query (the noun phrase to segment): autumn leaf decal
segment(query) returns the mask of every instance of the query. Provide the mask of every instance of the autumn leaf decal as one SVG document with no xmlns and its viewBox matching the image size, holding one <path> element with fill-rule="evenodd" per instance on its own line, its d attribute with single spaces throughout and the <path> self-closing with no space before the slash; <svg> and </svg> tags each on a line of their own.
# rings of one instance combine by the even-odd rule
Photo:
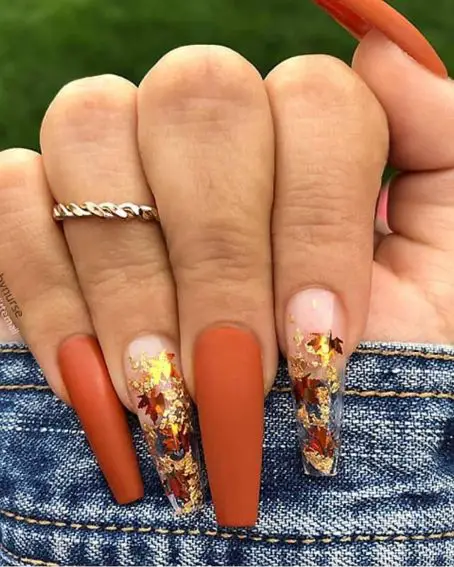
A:
<svg viewBox="0 0 454 567">
<path fill-rule="evenodd" d="M 309 437 L 308 450 L 323 456 L 328 457 L 332 457 L 336 448 L 336 444 L 330 432 L 326 428 L 320 427 L 313 427 L 309 432 Z"/>
<path fill-rule="evenodd" d="M 330 351 L 334 351 L 339 354 L 343 354 L 343 346 L 342 348 L 343 341 L 338 337 L 333 338 L 332 334 L 330 333 L 329 341 L 329 345 Z"/>
<path fill-rule="evenodd" d="M 165 407 L 165 400 L 164 395 L 160 392 L 158 393 L 153 390 L 148 394 L 144 394 L 139 397 L 139 401 L 138 406 L 139 409 L 145 409 L 145 413 L 150 416 L 150 417 L 153 422 L 157 422 L 159 417 L 163 414 Z"/>
</svg>

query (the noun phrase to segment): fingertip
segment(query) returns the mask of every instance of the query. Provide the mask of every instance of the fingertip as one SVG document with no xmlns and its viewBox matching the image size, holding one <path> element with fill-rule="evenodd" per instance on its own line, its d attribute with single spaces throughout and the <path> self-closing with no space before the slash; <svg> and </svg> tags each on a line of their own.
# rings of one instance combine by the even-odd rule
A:
<svg viewBox="0 0 454 567">
<path fill-rule="evenodd" d="M 316 4 L 326 11 L 341 25 L 359 40 L 366 36 L 370 31 L 375 29 L 381 31 L 388 39 L 396 44 L 416 61 L 433 73 L 441 77 L 447 78 L 447 71 L 444 64 L 433 47 L 419 30 L 399 12 L 382 0 L 323 0 L 315 0 Z"/>
<path fill-rule="evenodd" d="M 385 110 L 390 128 L 391 140 L 390 163 L 399 169 L 410 170 L 432 170 L 451 167 L 454 162 L 454 151 L 451 145 L 446 143 L 454 131 L 454 92 L 452 81 L 428 71 L 382 33 L 373 29 L 362 40 L 355 53 L 352 66 L 373 92 Z"/>
<path fill-rule="evenodd" d="M 379 65 L 380 61 L 385 62 L 391 60 L 400 65 L 408 68 L 408 72 L 414 72 L 421 73 L 435 80 L 442 79 L 446 79 L 448 76 L 446 68 L 440 58 L 438 66 L 435 64 L 431 68 L 423 64 L 414 57 L 413 57 L 398 44 L 394 42 L 386 35 L 378 29 L 372 29 L 361 40 L 353 56 L 352 63 L 353 69 L 361 74 L 367 73 L 368 69 L 371 70 L 372 58 Z M 437 71 L 434 67 L 438 67 Z M 398 72 L 401 73 L 401 68 Z"/>
</svg>

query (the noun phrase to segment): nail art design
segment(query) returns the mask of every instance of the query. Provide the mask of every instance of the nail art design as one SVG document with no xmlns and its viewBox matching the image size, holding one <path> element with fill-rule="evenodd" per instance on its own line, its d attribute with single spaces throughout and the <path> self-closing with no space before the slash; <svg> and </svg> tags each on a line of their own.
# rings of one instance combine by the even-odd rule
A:
<svg viewBox="0 0 454 567">
<path fill-rule="evenodd" d="M 342 408 L 343 380 L 343 372 L 338 359 L 343 355 L 342 340 L 338 337 L 334 337 L 330 330 L 326 333 L 313 333 L 303 334 L 298 327 L 293 336 L 294 348 L 289 360 L 289 369 L 292 382 L 292 388 L 296 407 L 298 426 L 305 473 L 313 475 L 332 475 L 336 473 L 340 439 L 340 427 Z"/>
<path fill-rule="evenodd" d="M 292 297 L 287 307 L 286 331 L 289 372 L 292 384 L 304 471 L 307 475 L 320 476 L 331 476 L 336 474 L 338 466 L 343 403 L 345 358 L 343 340 L 345 333 L 345 315 L 343 306 L 337 296 L 333 292 L 319 288 L 303 289 Z"/>
<path fill-rule="evenodd" d="M 135 397 L 141 424 L 149 449 L 166 494 L 177 514 L 186 514 L 199 508 L 203 502 L 201 483 L 199 457 L 194 432 L 192 417 L 192 405 L 182 377 L 177 368 L 175 354 L 164 349 L 154 356 L 142 351 L 139 355 L 129 356 L 130 374 L 129 386 Z"/>
</svg>

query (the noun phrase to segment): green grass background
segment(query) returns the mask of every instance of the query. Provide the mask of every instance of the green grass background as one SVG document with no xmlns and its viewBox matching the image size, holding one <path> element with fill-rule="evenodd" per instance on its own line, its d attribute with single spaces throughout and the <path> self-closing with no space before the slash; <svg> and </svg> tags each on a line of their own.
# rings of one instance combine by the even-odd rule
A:
<svg viewBox="0 0 454 567">
<path fill-rule="evenodd" d="M 227 45 L 241 53 L 257 66 L 264 74 L 280 61 L 295 54 L 324 52 L 349 60 L 355 45 L 354 40 L 309 0 L 23 0 L 0 0 L 0 149 L 13 146 L 38 147 L 39 124 L 47 105 L 62 85 L 75 78 L 108 72 L 122 75 L 137 83 L 158 58 L 173 47 L 194 43 L 215 43 Z M 409 17 L 428 36 L 452 72 L 454 68 L 454 0 L 392 0 L 393 5 Z"/>
</svg>

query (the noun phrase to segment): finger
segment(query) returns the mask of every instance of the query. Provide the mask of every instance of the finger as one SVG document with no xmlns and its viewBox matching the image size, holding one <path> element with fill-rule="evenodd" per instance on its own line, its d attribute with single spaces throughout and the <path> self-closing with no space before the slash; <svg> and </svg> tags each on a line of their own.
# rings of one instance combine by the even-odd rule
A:
<svg viewBox="0 0 454 567">
<path fill-rule="evenodd" d="M 337 471 L 345 355 L 351 352 L 361 338 L 368 314 L 373 250 L 374 210 L 386 159 L 388 135 L 385 115 L 373 95 L 359 78 L 342 62 L 326 56 L 305 56 L 288 60 L 273 70 L 266 80 L 274 120 L 276 143 L 276 181 L 273 226 L 274 272 L 277 329 L 282 350 L 287 354 L 296 404 L 304 468 L 307 474 L 330 475 Z"/>
<path fill-rule="evenodd" d="M 373 29 L 378 30 L 391 41 L 400 46 L 402 50 L 432 72 L 442 77 L 447 77 L 447 69 L 433 48 L 417 28 L 392 7 L 382 0 L 314 0 L 317 4 L 325 10 L 355 37 L 361 39 Z"/>
<path fill-rule="evenodd" d="M 98 346 L 93 336 L 93 328 L 75 276 L 69 253 L 61 233 L 52 220 L 52 201 L 43 169 L 41 156 L 31 151 L 17 149 L 1 152 L 0 157 L 0 253 L 2 274 L 0 283 L 5 300 L 16 317 L 16 322 L 42 369 L 52 389 L 65 401 L 71 401 L 79 415 L 95 455 L 118 502 L 127 503 L 143 496 L 143 487 L 132 441 L 123 409 L 113 389 Z"/>
<path fill-rule="evenodd" d="M 393 283 L 394 292 L 389 299 L 389 314 L 395 319 L 392 325 L 393 333 L 387 335 L 392 339 L 449 342 L 453 339 L 454 320 L 451 311 L 454 267 L 452 250 L 454 246 L 454 204 L 452 200 L 452 181 L 454 170 L 454 149 L 450 141 L 454 136 L 454 86 L 452 80 L 437 77 L 411 59 L 396 46 L 376 31 L 368 35 L 359 46 L 353 61 L 354 68 L 366 81 L 382 104 L 387 114 L 391 132 L 391 160 L 396 168 L 416 172 L 398 175 L 390 184 L 388 209 L 389 223 L 394 233 L 384 239 L 377 251 L 376 259 L 386 270 L 381 272 L 376 284 Z M 370 323 L 369 338 L 383 337 L 383 329 L 375 317 Z M 417 301 L 419 308 L 410 310 L 404 306 Z"/>
<path fill-rule="evenodd" d="M 354 56 L 353 67 L 373 91 L 387 113 L 391 137 L 391 162 L 396 168 L 406 170 L 433 170 L 454 167 L 454 146 L 449 143 L 454 129 L 454 87 L 451 80 L 438 77 L 419 65 L 379 32 L 371 32 L 361 43 Z"/>
<path fill-rule="evenodd" d="M 151 454 L 169 500 L 177 513 L 190 512 L 201 504 L 200 472 L 196 454 L 190 401 L 178 368 L 178 327 L 174 286 L 165 248 L 158 224 L 135 219 L 126 221 L 94 218 L 64 220 L 65 234 L 87 304 L 115 386 L 121 399 L 138 414 Z M 136 87 L 121 77 L 103 76 L 80 80 L 66 86 L 57 96 L 48 110 L 42 129 L 41 140 L 46 170 L 56 202 L 101 202 L 151 204 L 153 199 L 142 171 L 137 145 Z"/>
<path fill-rule="evenodd" d="M 164 57 L 145 78 L 139 89 L 139 138 L 146 174 L 155 193 L 177 287 L 183 366 L 190 388 L 195 390 L 209 479 L 218 522 L 225 525 L 250 525 L 256 523 L 261 463 L 264 383 L 268 390 L 275 373 L 277 356 L 273 320 L 269 223 L 272 198 L 273 156 L 272 125 L 266 93 L 261 78 L 253 67 L 238 55 L 226 48 L 196 46 L 177 50 Z"/>
</svg>

